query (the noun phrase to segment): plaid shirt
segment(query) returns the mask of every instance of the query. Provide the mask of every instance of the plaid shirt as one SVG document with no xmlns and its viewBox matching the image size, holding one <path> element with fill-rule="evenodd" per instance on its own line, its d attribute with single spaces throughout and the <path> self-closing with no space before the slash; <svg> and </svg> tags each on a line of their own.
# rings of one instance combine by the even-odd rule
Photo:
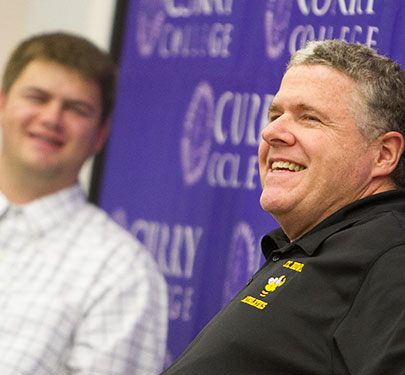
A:
<svg viewBox="0 0 405 375">
<path fill-rule="evenodd" d="M 21 206 L 13 206 L 0 194 L 0 375 L 91 374 L 122 375 L 157 374 L 162 369 L 167 335 L 167 303 L 166 284 L 151 257 L 132 236 L 117 225 L 100 209 L 89 203 L 78 185 Z"/>
</svg>

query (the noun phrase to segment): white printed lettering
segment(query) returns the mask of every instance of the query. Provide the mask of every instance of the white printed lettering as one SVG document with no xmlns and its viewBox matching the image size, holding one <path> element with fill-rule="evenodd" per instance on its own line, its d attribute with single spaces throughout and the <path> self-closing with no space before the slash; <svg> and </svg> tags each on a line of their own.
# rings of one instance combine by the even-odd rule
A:
<svg viewBox="0 0 405 375">
<path fill-rule="evenodd" d="M 174 285 L 168 284 L 169 310 L 169 320 L 177 320 L 179 319 L 185 322 L 191 320 L 191 309 L 193 305 L 193 299 L 194 289 L 190 287 L 184 287 L 180 285 Z"/>
<path fill-rule="evenodd" d="M 258 176 L 257 157 L 256 155 L 252 155 L 248 160 L 246 168 L 245 178 L 240 178 L 241 170 L 241 155 L 229 153 L 221 154 L 215 151 L 211 156 L 207 166 L 207 184 L 214 187 L 231 188 L 238 188 L 242 186 L 250 191 L 257 187 L 256 178 Z"/>
<path fill-rule="evenodd" d="M 262 100 L 257 93 L 233 93 L 227 90 L 219 98 L 216 105 L 215 112 L 214 135 L 215 139 L 218 144 L 225 144 L 228 139 L 228 134 L 232 145 L 237 146 L 241 144 L 244 139 L 245 144 L 251 146 L 257 146 L 260 142 L 261 132 L 268 123 L 267 114 L 269 105 L 275 96 L 265 94 Z M 262 106 L 262 111 L 258 123 L 258 129 L 255 128 L 260 110 L 260 106 Z M 228 128 L 229 132 L 225 130 Z"/>
<path fill-rule="evenodd" d="M 375 48 L 377 44 L 374 34 L 378 34 L 379 28 L 372 26 L 367 26 L 366 32 L 360 25 L 355 25 L 351 27 L 347 26 L 341 26 L 340 28 L 336 28 L 333 26 L 319 26 L 319 32 L 317 37 L 315 29 L 313 25 L 297 25 L 292 32 L 290 36 L 289 47 L 289 51 L 292 56 L 298 49 L 305 47 L 305 46 L 308 41 L 330 39 L 338 39 L 353 43 L 359 43 L 364 44 L 371 48 Z"/>
<path fill-rule="evenodd" d="M 215 23 L 211 28 L 208 39 L 208 53 L 210 57 L 219 57 L 226 58 L 230 56 L 229 45 L 232 40 L 231 35 L 233 28 L 233 24 L 226 24 L 224 25 L 219 23 Z"/>
<path fill-rule="evenodd" d="M 171 228 L 168 224 L 138 219 L 131 226 L 130 231 L 137 239 L 141 241 L 144 245 L 152 254 L 156 260 L 161 270 L 165 275 L 189 279 L 192 277 L 195 258 L 203 231 L 202 227 L 197 227 L 185 226 L 177 224 Z"/>
<path fill-rule="evenodd" d="M 189 0 L 185 1 L 175 0 L 165 0 L 165 5 L 166 11 L 169 16 L 174 18 L 181 17 L 199 16 L 200 15 L 210 16 L 214 14 L 219 15 L 230 15 L 232 11 L 233 0 Z"/>
<path fill-rule="evenodd" d="M 369 27 L 368 27 L 366 40 L 365 44 L 370 47 L 373 48 L 373 47 L 375 48 L 377 44 L 376 40 L 374 39 L 373 38 L 374 33 L 378 33 L 379 31 L 380 30 L 376 27 L 371 26 Z"/>
<path fill-rule="evenodd" d="M 367 4 L 364 11 L 362 5 L 362 0 L 297 0 L 298 6 L 302 14 L 306 16 L 312 13 L 317 16 L 323 16 L 329 12 L 334 15 L 336 12 L 337 5 L 341 14 L 345 16 L 361 15 L 365 13 L 368 14 L 374 14 L 374 0 L 367 0 Z"/>
<path fill-rule="evenodd" d="M 231 33 L 233 29 L 233 25 L 216 23 L 211 25 L 205 23 L 199 24 L 174 25 L 170 23 L 165 23 L 162 28 L 158 44 L 158 53 L 162 58 L 185 57 L 201 57 L 208 56 L 214 58 L 227 58 L 231 55 L 229 49 L 232 41 Z"/>
</svg>

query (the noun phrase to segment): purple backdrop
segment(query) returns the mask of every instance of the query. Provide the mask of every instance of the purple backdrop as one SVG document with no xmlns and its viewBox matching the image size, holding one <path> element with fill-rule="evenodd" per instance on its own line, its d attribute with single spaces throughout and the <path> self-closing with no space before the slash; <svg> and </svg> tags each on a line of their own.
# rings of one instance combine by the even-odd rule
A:
<svg viewBox="0 0 405 375">
<path fill-rule="evenodd" d="M 268 107 L 277 90 L 287 61 L 293 52 L 305 44 L 307 40 L 336 38 L 366 44 L 401 61 L 405 59 L 404 5 L 402 0 L 135 0 L 128 3 L 120 67 L 121 71 L 118 100 L 100 190 L 99 203 L 121 224 L 141 240 L 153 255 L 168 281 L 170 297 L 170 317 L 167 365 L 176 358 L 213 315 L 244 285 L 262 261 L 259 245 L 261 237 L 278 225 L 270 215 L 262 211 L 259 204 L 261 188 L 258 174 L 257 151 L 261 130 L 266 125 Z"/>
</svg>

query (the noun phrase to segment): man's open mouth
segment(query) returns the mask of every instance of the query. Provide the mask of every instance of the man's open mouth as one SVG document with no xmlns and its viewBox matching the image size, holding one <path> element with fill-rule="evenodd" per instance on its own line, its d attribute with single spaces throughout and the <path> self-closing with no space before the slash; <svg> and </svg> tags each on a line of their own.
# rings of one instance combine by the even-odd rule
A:
<svg viewBox="0 0 405 375">
<path fill-rule="evenodd" d="M 283 161 L 276 161 L 271 164 L 271 168 L 272 172 L 276 172 L 289 171 L 296 172 L 304 170 L 305 168 L 304 166 L 297 164 L 293 162 Z"/>
</svg>

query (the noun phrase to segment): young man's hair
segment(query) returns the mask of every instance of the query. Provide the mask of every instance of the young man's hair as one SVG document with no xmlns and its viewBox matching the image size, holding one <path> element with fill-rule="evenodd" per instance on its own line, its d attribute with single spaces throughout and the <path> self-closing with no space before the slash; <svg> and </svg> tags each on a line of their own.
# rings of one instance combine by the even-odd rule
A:
<svg viewBox="0 0 405 375">
<path fill-rule="evenodd" d="M 97 47 L 87 39 L 79 36 L 60 32 L 55 33 L 46 33 L 34 36 L 21 42 L 12 53 L 6 65 L 2 82 L 2 91 L 7 94 L 24 69 L 30 62 L 40 60 L 57 63 L 65 67 L 73 70 L 77 72 L 87 79 L 94 81 L 100 87 L 102 112 L 101 122 L 104 122 L 110 115 L 113 109 L 115 100 L 116 90 L 117 69 L 115 64 L 110 55 Z"/>
<path fill-rule="evenodd" d="M 359 131 L 367 140 L 372 140 L 389 131 L 396 131 L 405 136 L 405 73 L 399 64 L 387 57 L 379 54 L 365 45 L 349 43 L 337 40 L 311 41 L 306 47 L 296 52 L 292 57 L 286 69 L 299 65 L 324 65 L 335 69 L 345 74 L 355 81 L 359 92 L 359 99 L 354 102 L 352 108 Z M 403 153 L 396 168 L 390 176 L 397 187 L 405 187 L 405 158 Z"/>
</svg>

